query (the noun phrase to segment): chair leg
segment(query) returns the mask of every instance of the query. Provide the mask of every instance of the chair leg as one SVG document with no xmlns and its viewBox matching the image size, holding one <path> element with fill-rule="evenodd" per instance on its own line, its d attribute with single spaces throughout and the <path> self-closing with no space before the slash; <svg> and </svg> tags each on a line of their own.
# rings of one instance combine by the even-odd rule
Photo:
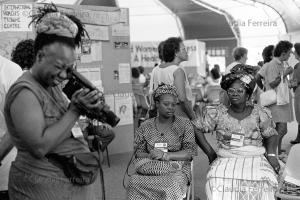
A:
<svg viewBox="0 0 300 200">
<path fill-rule="evenodd" d="M 106 152 L 108 165 L 110 168 L 110 161 L 109 157 L 108 148 L 106 146 Z"/>
</svg>

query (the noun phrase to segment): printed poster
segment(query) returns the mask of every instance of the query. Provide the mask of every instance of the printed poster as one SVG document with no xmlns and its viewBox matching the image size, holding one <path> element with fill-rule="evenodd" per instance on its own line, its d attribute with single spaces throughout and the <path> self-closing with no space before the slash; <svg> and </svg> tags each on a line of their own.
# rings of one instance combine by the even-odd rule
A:
<svg viewBox="0 0 300 200">
<path fill-rule="evenodd" d="M 81 46 L 81 54 L 80 59 L 81 63 L 88 63 L 96 61 L 101 61 L 102 59 L 102 43 L 98 41 L 92 41 L 94 42 L 87 41 L 83 41 L 82 45 Z"/>
<path fill-rule="evenodd" d="M 89 67 L 81 67 L 76 70 L 79 72 L 92 83 L 96 86 L 96 88 L 100 90 L 100 91 L 104 91 L 102 83 L 101 76 L 100 66 L 93 66 Z"/>
<path fill-rule="evenodd" d="M 133 111 L 132 96 L 130 95 L 124 95 L 124 96 L 120 94 L 120 96 L 115 96 L 115 113 L 120 119 L 119 126 L 124 125 L 133 124 Z"/>
<path fill-rule="evenodd" d="M 123 36 L 128 37 L 129 35 L 130 29 L 129 31 L 129 26 L 125 26 L 122 24 L 115 24 L 117 25 L 113 25 L 112 28 L 112 36 L 121 36 L 121 37 Z"/>
<path fill-rule="evenodd" d="M 28 31 L 28 32 L 32 31 L 32 26 L 28 26 L 30 23 L 32 19 L 29 15 L 32 15 L 33 5 L 31 4 L 2 4 L 1 9 L 1 14 L 2 12 L 1 19 L 1 31 Z"/>
<path fill-rule="evenodd" d="M 119 63 L 118 70 L 119 68 L 119 83 L 121 84 L 126 83 L 130 83 L 131 81 L 131 71 L 130 64 L 128 63 Z"/>
<path fill-rule="evenodd" d="M 115 113 L 115 99 L 113 94 L 105 94 L 105 103 L 111 108 L 109 109 Z"/>
<path fill-rule="evenodd" d="M 108 41 L 109 39 L 109 27 L 107 26 L 100 26 L 90 25 L 86 24 L 85 27 L 86 30 L 91 40 L 99 40 Z"/>
</svg>

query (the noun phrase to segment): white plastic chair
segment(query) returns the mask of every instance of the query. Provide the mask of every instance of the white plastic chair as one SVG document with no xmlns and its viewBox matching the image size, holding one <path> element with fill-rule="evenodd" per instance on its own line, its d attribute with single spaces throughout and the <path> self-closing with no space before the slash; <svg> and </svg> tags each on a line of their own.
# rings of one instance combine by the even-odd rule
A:
<svg viewBox="0 0 300 200">
<path fill-rule="evenodd" d="M 300 200 L 300 196 L 293 195 L 287 194 L 282 193 L 280 190 L 281 189 L 283 185 L 283 181 L 291 182 L 292 183 L 296 185 L 300 186 L 300 144 L 293 145 L 289 153 L 285 167 L 281 178 L 280 178 L 278 190 L 276 193 L 276 197 L 279 198 L 290 200 Z"/>
</svg>

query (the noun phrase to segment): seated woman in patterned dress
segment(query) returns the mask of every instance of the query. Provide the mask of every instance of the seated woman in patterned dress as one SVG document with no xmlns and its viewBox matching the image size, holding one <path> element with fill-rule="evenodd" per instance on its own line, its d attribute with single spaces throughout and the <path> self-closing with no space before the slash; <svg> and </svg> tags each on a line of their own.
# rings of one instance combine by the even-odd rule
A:
<svg viewBox="0 0 300 200">
<path fill-rule="evenodd" d="M 169 85 L 160 85 L 154 92 L 154 99 L 158 112 L 158 116 L 145 121 L 138 129 L 136 133 L 135 144 L 136 153 L 134 162 L 137 173 L 131 176 L 128 187 L 128 199 L 133 200 L 140 199 L 138 200 L 159 199 L 177 200 L 185 198 L 188 183 L 190 180 L 190 162 L 193 156 L 197 154 L 194 132 L 192 124 L 188 119 L 180 117 L 174 115 L 175 109 L 177 102 L 177 96 L 176 87 Z"/>
<path fill-rule="evenodd" d="M 251 95 L 255 85 L 254 78 L 245 66 L 241 66 L 240 69 L 227 75 L 222 79 L 221 86 L 227 92 L 230 102 L 230 106 L 226 107 L 222 104 L 217 107 L 208 108 L 204 114 L 203 124 L 202 125 L 203 131 L 210 131 L 215 130 L 217 133 L 217 153 L 218 157 L 211 165 L 207 175 L 206 192 L 209 200 L 225 200 L 229 199 L 234 200 L 273 200 L 277 184 L 277 174 L 280 168 L 276 155 L 277 133 L 275 129 L 275 125 L 271 117 L 270 111 L 266 108 L 255 105 L 246 103 Z"/>
</svg>

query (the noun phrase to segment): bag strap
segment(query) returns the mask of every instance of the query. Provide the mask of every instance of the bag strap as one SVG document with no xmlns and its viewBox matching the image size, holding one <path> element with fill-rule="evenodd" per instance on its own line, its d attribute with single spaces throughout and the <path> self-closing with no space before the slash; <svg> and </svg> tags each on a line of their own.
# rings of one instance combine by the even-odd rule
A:
<svg viewBox="0 0 300 200">
<path fill-rule="evenodd" d="M 127 186 L 125 184 L 126 174 L 129 178 L 130 177 L 133 175 L 129 175 L 128 170 L 129 172 L 129 168 L 134 158 L 137 151 L 137 148 L 136 148 L 132 155 L 128 164 L 127 165 L 126 170 L 123 177 L 123 186 L 126 190 L 127 188 Z"/>
</svg>

